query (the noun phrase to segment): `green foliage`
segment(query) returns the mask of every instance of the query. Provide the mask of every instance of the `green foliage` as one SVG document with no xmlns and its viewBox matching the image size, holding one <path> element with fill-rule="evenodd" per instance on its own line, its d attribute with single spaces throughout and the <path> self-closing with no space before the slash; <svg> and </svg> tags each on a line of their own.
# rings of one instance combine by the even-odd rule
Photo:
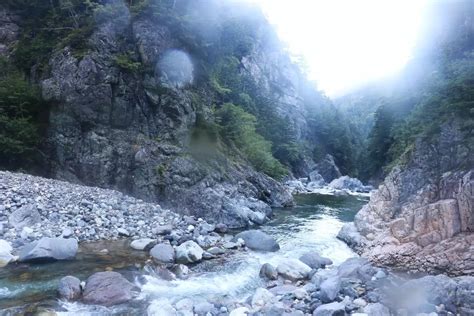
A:
<svg viewBox="0 0 474 316">
<path fill-rule="evenodd" d="M 248 113 L 240 107 L 230 103 L 225 103 L 220 109 L 216 111 L 216 116 L 221 127 L 221 134 L 226 141 L 236 146 L 252 164 L 258 171 L 261 171 L 275 178 L 281 178 L 288 172 L 281 163 L 272 156 L 271 148 L 272 144 L 256 132 L 256 117 Z"/>
<path fill-rule="evenodd" d="M 47 105 L 41 100 L 38 88 L 29 84 L 20 73 L 7 64 L 5 60 L 0 60 L 0 68 L 2 75 L 0 78 L 0 166 L 8 168 L 16 168 L 23 165 L 28 162 L 32 161 L 37 151 L 37 147 L 41 138 L 40 133 L 40 115 Z"/>
<path fill-rule="evenodd" d="M 119 54 L 114 57 L 114 61 L 117 66 L 123 70 L 132 73 L 138 73 L 143 71 L 143 66 L 141 62 L 133 60 L 131 56 L 132 55 L 129 51 L 129 53 L 125 53 Z"/>
</svg>

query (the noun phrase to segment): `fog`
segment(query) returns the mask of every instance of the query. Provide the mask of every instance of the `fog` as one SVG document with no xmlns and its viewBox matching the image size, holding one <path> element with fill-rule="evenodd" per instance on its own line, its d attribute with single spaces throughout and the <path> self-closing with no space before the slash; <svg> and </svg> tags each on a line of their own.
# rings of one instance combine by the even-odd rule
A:
<svg viewBox="0 0 474 316">
<path fill-rule="evenodd" d="M 385 0 L 291 0 L 249 0 L 261 6 L 269 20 L 277 29 L 279 35 L 293 55 L 300 55 L 304 58 L 309 78 L 316 81 L 320 89 L 330 96 L 338 96 L 370 82 L 395 74 L 404 67 L 413 55 L 413 51 L 420 34 L 423 16 L 427 8 L 428 1 L 422 0 L 409 1 Z"/>
</svg>

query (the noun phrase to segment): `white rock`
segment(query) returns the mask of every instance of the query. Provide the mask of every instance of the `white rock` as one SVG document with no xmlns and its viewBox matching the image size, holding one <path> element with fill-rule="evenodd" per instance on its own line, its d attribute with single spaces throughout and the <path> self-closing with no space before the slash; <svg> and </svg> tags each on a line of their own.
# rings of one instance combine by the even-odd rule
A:
<svg viewBox="0 0 474 316">
<path fill-rule="evenodd" d="M 10 262 L 14 261 L 17 258 L 10 253 L 14 250 L 13 249 L 10 244 L 10 243 L 4 240 L 0 240 L 0 267 L 4 267 L 5 266 Z"/>
<path fill-rule="evenodd" d="M 133 240 L 130 245 L 131 247 L 132 248 L 136 250 L 143 250 L 155 242 L 155 240 L 153 239 L 147 238 L 143 238 L 141 239 Z"/>
<path fill-rule="evenodd" d="M 364 307 L 368 304 L 367 303 L 364 299 L 360 298 L 358 298 L 354 300 L 353 303 L 358 306 L 360 307 Z"/>
<path fill-rule="evenodd" d="M 271 302 L 274 297 L 274 295 L 266 289 L 262 288 L 258 288 L 255 293 L 252 297 L 251 303 L 252 307 L 257 308 L 261 308 L 267 304 Z"/>
<path fill-rule="evenodd" d="M 147 315 L 150 316 L 175 316 L 177 315 L 176 311 L 173 307 L 168 300 L 155 300 L 148 306 L 147 311 Z"/>
<path fill-rule="evenodd" d="M 229 316 L 244 316 L 248 315 L 249 311 L 249 309 L 245 307 L 240 307 L 235 309 L 230 312 Z"/>
<path fill-rule="evenodd" d="M 191 240 L 189 240 L 176 247 L 176 258 L 177 262 L 182 263 L 193 263 L 202 260 L 202 256 L 204 252 L 202 248 L 195 242 Z"/>
<path fill-rule="evenodd" d="M 299 280 L 307 278 L 311 268 L 299 260 L 295 259 L 288 258 L 277 266 L 277 271 L 280 275 L 286 279 L 293 281 Z"/>
</svg>

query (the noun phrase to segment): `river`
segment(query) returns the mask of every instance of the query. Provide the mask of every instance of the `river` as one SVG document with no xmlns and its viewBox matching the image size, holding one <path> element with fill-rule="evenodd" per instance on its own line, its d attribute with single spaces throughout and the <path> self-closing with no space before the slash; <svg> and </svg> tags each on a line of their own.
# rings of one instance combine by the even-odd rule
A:
<svg viewBox="0 0 474 316">
<path fill-rule="evenodd" d="M 260 228 L 275 237 L 282 248 L 277 253 L 258 253 L 250 251 L 240 251 L 217 259 L 206 261 L 191 267 L 192 272 L 189 278 L 185 280 L 166 281 L 156 276 L 152 267 L 147 261 L 147 253 L 130 249 L 128 240 L 82 244 L 76 260 L 42 264 L 12 264 L 0 270 L 0 314 L 13 315 L 26 312 L 54 311 L 61 315 L 143 314 L 151 301 L 156 300 L 167 299 L 173 302 L 186 297 L 192 298 L 196 302 L 203 300 L 222 303 L 243 300 L 258 287 L 264 284 L 258 276 L 261 265 L 266 262 L 276 265 L 286 258 L 297 258 L 302 254 L 309 251 L 317 251 L 320 255 L 330 258 L 336 265 L 355 255 L 350 248 L 336 238 L 337 233 L 344 223 L 352 221 L 356 212 L 367 202 L 366 198 L 351 196 L 336 197 L 327 195 L 307 194 L 296 197 L 297 206 L 292 208 L 276 209 L 274 218 Z M 141 295 L 131 303 L 116 307 L 109 308 L 59 301 L 56 297 L 56 290 L 59 279 L 66 275 L 74 275 L 84 281 L 92 273 L 106 270 L 116 270 L 141 287 Z"/>
</svg>

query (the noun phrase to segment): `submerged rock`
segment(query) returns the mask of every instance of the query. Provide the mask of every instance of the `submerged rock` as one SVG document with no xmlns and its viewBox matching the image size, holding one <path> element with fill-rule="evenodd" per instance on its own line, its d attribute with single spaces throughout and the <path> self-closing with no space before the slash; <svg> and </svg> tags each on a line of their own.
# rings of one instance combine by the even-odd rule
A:
<svg viewBox="0 0 474 316">
<path fill-rule="evenodd" d="M 78 250 L 78 243 L 76 239 L 71 238 L 67 239 L 58 237 L 59 238 L 55 238 L 44 237 L 37 241 L 33 242 L 23 247 L 20 252 L 19 257 L 19 262 L 36 261 L 67 260 L 73 259 L 75 257 Z"/>
<path fill-rule="evenodd" d="M 83 301 L 88 304 L 95 304 L 109 306 L 126 302 L 132 299 L 135 295 L 135 291 L 139 290 L 119 273 L 109 271 L 107 272 L 99 272 L 94 274 L 87 279 L 83 295 Z"/>
<path fill-rule="evenodd" d="M 193 241 L 187 241 L 177 247 L 176 248 L 176 261 L 180 263 L 194 263 L 202 260 L 203 255 L 204 251 L 203 250 L 198 244 Z"/>
<path fill-rule="evenodd" d="M 62 278 L 59 282 L 58 289 L 59 297 L 63 299 L 70 300 L 76 300 L 80 298 L 81 296 L 82 291 L 81 286 L 81 281 L 77 278 L 73 276 L 67 276 Z"/>
<path fill-rule="evenodd" d="M 262 266 L 259 273 L 260 277 L 266 278 L 270 280 L 276 280 L 278 277 L 278 273 L 275 267 L 269 263 L 266 263 L 262 265 Z"/>
<path fill-rule="evenodd" d="M 240 238 L 244 240 L 246 247 L 252 250 L 259 251 L 265 251 L 274 252 L 280 249 L 279 245 L 274 238 L 267 234 L 259 230 L 250 230 L 239 233 L 235 236 L 234 240 L 238 240 Z"/>
</svg>

